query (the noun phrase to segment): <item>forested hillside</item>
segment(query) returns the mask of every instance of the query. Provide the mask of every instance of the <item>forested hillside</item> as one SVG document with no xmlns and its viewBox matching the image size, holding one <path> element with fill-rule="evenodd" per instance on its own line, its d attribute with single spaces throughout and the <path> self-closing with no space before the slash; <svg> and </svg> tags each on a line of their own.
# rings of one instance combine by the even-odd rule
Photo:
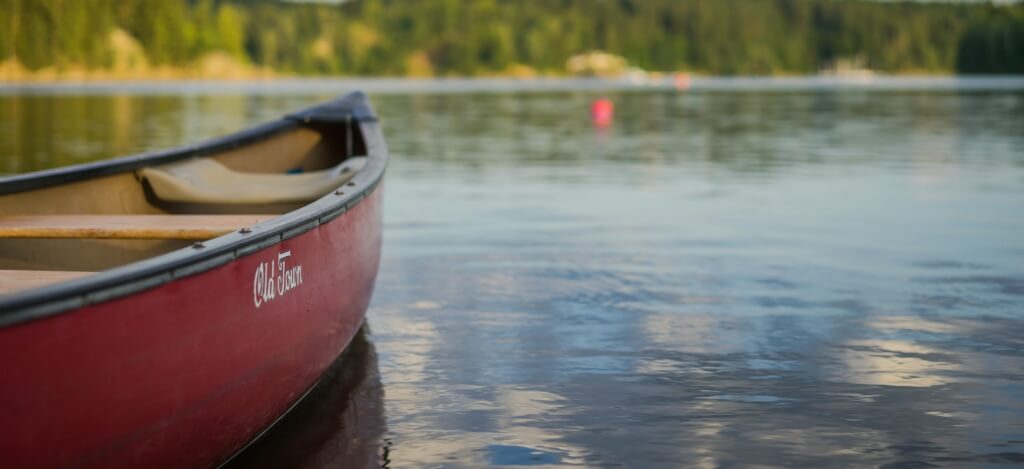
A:
<svg viewBox="0 0 1024 469">
<path fill-rule="evenodd" d="M 592 49 L 624 56 L 632 67 L 664 71 L 684 70 L 712 74 L 781 74 L 812 73 L 842 60 L 875 70 L 896 73 L 1024 73 L 1024 4 L 903 3 L 837 0 L 354 0 L 336 4 L 287 3 L 273 0 L 0 0 L 0 72 L 19 73 L 106 70 L 135 74 L 156 70 L 194 70 L 205 67 L 306 75 L 412 75 L 565 74 L 567 58 Z"/>
</svg>

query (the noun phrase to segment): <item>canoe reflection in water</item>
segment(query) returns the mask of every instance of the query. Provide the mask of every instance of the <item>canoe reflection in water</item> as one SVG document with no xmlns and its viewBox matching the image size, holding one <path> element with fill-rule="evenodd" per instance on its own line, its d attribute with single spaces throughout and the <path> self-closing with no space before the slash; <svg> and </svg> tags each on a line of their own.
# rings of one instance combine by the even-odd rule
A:
<svg viewBox="0 0 1024 469">
<path fill-rule="evenodd" d="M 289 413 L 256 442 L 233 459 L 225 468 L 319 468 L 323 467 L 378 468 L 387 466 L 386 454 L 382 449 L 383 436 L 386 429 L 382 387 L 375 348 L 368 338 L 368 326 L 364 324 L 345 351 L 323 376 L 317 386 Z"/>
</svg>

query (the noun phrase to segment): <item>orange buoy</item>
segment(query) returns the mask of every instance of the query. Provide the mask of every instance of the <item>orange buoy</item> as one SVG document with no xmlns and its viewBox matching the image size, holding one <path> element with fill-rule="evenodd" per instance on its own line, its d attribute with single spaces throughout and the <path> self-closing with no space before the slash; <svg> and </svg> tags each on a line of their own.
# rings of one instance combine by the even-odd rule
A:
<svg viewBox="0 0 1024 469">
<path fill-rule="evenodd" d="M 673 84 L 674 88 L 681 91 L 689 89 L 691 85 L 691 79 L 688 73 L 681 72 L 675 74 L 673 78 Z"/>
<path fill-rule="evenodd" d="M 600 126 L 606 126 L 611 124 L 614 113 L 614 105 L 612 101 L 606 98 L 602 98 L 594 101 L 591 106 L 591 119 L 594 124 Z"/>
</svg>

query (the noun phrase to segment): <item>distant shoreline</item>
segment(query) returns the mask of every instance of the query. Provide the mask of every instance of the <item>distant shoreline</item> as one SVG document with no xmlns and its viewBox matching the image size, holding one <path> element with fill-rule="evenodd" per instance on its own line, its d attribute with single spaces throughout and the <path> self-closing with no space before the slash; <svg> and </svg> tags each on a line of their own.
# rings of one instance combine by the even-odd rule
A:
<svg viewBox="0 0 1024 469">
<path fill-rule="evenodd" d="M 430 93 L 570 92 L 638 91 L 651 90 L 710 91 L 819 91 L 855 89 L 872 90 L 914 90 L 918 89 L 941 90 L 1024 90 L 1024 75 L 988 76 L 898 76 L 878 75 L 867 77 L 851 77 L 811 75 L 779 77 L 724 77 L 698 76 L 690 78 L 685 89 L 681 89 L 670 79 L 649 80 L 645 81 L 626 78 L 284 78 L 245 80 L 182 80 L 49 82 L 43 83 L 0 83 L 0 95 L 34 94 L 245 94 L 334 94 L 358 89 L 377 94 Z"/>
</svg>

